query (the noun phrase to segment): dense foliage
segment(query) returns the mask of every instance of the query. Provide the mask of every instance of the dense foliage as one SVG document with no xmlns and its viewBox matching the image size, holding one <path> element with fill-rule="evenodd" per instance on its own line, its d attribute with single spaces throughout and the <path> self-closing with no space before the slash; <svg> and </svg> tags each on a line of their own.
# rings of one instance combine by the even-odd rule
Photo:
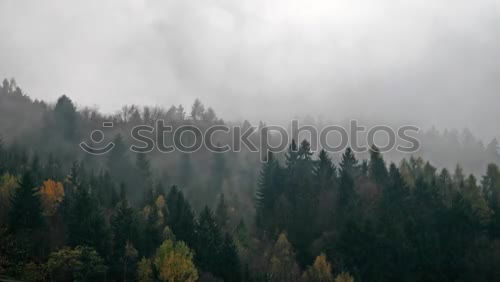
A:
<svg viewBox="0 0 500 282">
<path fill-rule="evenodd" d="M 358 157 L 348 147 L 337 163 L 325 150 L 313 155 L 308 141 L 292 142 L 286 154 L 270 155 L 262 165 L 257 156 L 248 152 L 219 154 L 201 150 L 193 154 L 135 154 L 127 151 L 130 141 L 123 133 L 133 125 L 162 118 L 174 125 L 194 123 L 205 127 L 222 122 L 211 109 L 206 110 L 198 100 L 193 106 L 190 118 L 186 118 L 182 105 L 169 110 L 126 108 L 118 115 L 106 118 L 95 111 L 77 110 L 70 99 L 63 95 L 53 107 L 40 102 L 32 102 L 13 82 L 5 81 L 0 90 L 0 109 L 5 110 L 7 103 L 15 103 L 34 113 L 29 117 L 11 111 L 1 112 L 4 143 L 0 143 L 0 275 L 28 281 L 496 281 L 500 275 L 500 179 L 498 148 L 495 142 L 471 155 L 473 145 L 465 151 L 476 164 L 467 168 L 467 172 L 477 172 L 476 166 L 484 165 L 483 173 L 466 175 L 459 164 L 450 172 L 446 164 L 440 170 L 418 156 L 402 158 L 397 165 L 386 161 L 376 146 L 372 146 L 366 159 Z M 117 146 L 110 154 L 103 156 L 88 156 L 78 150 L 77 143 L 90 129 L 108 119 L 113 119 L 116 126 L 111 136 Z M 31 116 L 39 116 L 40 132 L 30 127 L 8 130 L 17 116 L 21 124 L 29 123 Z"/>
</svg>

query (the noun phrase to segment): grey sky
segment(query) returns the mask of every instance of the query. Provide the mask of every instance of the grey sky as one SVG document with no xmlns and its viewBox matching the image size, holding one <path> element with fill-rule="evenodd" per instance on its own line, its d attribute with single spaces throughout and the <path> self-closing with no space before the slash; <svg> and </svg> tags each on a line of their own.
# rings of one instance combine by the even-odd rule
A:
<svg viewBox="0 0 500 282">
<path fill-rule="evenodd" d="M 65 92 L 80 105 L 96 106 L 107 113 L 118 110 L 122 104 L 154 105 L 190 104 L 197 96 L 225 119 L 282 120 L 298 115 L 322 115 L 328 118 L 372 118 L 392 120 L 413 121 L 426 126 L 434 124 L 439 127 L 468 127 L 483 137 L 500 136 L 500 1 L 488 0 L 440 0 L 436 1 L 408 0 L 346 0 L 340 1 L 274 0 L 104 0 L 70 1 L 64 0 L 0 0 L 0 77 L 15 77 L 20 85 L 33 97 L 52 101 Z"/>
</svg>

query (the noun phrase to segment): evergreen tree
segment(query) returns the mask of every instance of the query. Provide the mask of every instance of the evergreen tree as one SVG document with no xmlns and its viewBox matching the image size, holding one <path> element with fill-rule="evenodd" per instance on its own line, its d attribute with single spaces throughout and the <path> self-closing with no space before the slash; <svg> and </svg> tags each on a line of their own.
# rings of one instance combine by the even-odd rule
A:
<svg viewBox="0 0 500 282">
<path fill-rule="evenodd" d="M 31 174 L 29 172 L 25 172 L 19 182 L 19 186 L 15 191 L 12 197 L 10 206 L 11 206 L 9 214 L 9 227 L 12 232 L 16 233 L 20 231 L 30 232 L 43 226 L 44 222 L 42 211 L 41 200 L 37 190 L 33 182 Z"/>
<path fill-rule="evenodd" d="M 221 193 L 224 180 L 227 174 L 226 161 L 225 157 L 223 153 L 213 153 L 213 161 L 212 165 L 211 170 L 212 183 L 211 188 L 207 196 L 208 203 L 215 203 L 215 196 Z"/>
<path fill-rule="evenodd" d="M 236 246 L 233 240 L 230 235 L 226 233 L 224 239 L 221 250 L 221 261 L 220 263 L 222 267 L 221 270 L 220 277 L 229 282 L 234 281 L 234 282 L 241 281 L 241 267 Z"/>
<path fill-rule="evenodd" d="M 191 188 L 192 180 L 193 173 L 194 173 L 192 164 L 190 156 L 190 154 L 184 153 L 182 153 L 179 168 L 180 166 L 179 177 L 179 182 L 180 186 L 184 189 Z"/>
<path fill-rule="evenodd" d="M 224 196 L 223 192 L 220 196 L 215 212 L 215 218 L 218 225 L 224 231 L 227 226 L 229 218 L 227 205 L 226 205 L 224 197 Z"/>
<path fill-rule="evenodd" d="M 115 278 L 120 277 L 121 280 L 126 280 L 127 277 L 132 277 L 135 273 L 134 260 L 136 256 L 133 254 L 136 246 L 138 246 L 138 238 L 139 234 L 137 226 L 138 226 L 136 215 L 132 207 L 129 206 L 126 196 L 122 192 L 122 197 L 110 221 L 113 241 L 112 251 L 113 263 L 111 270 Z"/>
<path fill-rule="evenodd" d="M 178 240 L 182 240 L 189 246 L 193 247 L 195 240 L 195 221 L 193 213 L 191 207 L 184 197 L 181 191 L 178 190 L 176 186 L 173 186 L 167 196 L 166 201 L 167 207 L 168 209 L 167 224 L 172 230 Z"/>
<path fill-rule="evenodd" d="M 256 222 L 257 226 L 265 230 L 270 227 L 274 204 L 281 192 L 281 170 L 279 165 L 271 151 L 269 153 L 266 161 L 263 165 L 258 180 L 258 188 L 255 199 L 256 203 Z"/>
<path fill-rule="evenodd" d="M 148 207 L 148 211 L 146 216 L 146 220 L 143 235 L 143 240 L 144 255 L 148 257 L 152 255 L 162 242 L 163 236 L 163 221 L 159 214 L 158 207 L 154 204 Z"/>
<path fill-rule="evenodd" d="M 321 150 L 319 154 L 319 158 L 314 169 L 314 178 L 316 182 L 316 185 L 320 191 L 325 190 L 332 189 L 334 185 L 336 178 L 336 170 L 335 166 L 328 155 L 328 154 L 325 150 Z"/>
<path fill-rule="evenodd" d="M 373 144 L 370 150 L 370 155 L 369 174 L 375 183 L 382 186 L 386 184 L 388 179 L 388 172 L 384 161 L 382 157 L 378 148 L 374 145 Z"/>
<path fill-rule="evenodd" d="M 200 101 L 199 99 L 195 99 L 195 100 L 192 106 L 191 114 L 191 118 L 194 120 L 198 120 L 202 119 L 205 109 L 203 105 Z"/>
<path fill-rule="evenodd" d="M 355 178 L 357 176 L 358 168 L 358 162 L 354 155 L 353 150 L 349 147 L 348 147 L 342 156 L 340 167 L 341 173 L 343 173 L 348 174 L 351 178 Z"/>
<path fill-rule="evenodd" d="M 94 248 L 98 251 L 100 255 L 104 256 L 108 254 L 108 244 L 109 234 L 101 210 L 97 204 L 97 200 L 89 194 L 88 189 L 84 184 L 80 184 L 76 189 L 73 197 L 68 204 L 69 206 L 66 215 L 68 242 L 70 246 L 86 245 Z"/>
<path fill-rule="evenodd" d="M 196 230 L 196 234 L 197 238 L 196 242 L 195 255 L 198 266 L 203 270 L 211 273 L 217 276 L 221 276 L 224 271 L 224 267 L 222 257 L 222 248 L 224 242 L 221 231 L 217 225 L 212 211 L 206 206 L 200 214 Z"/>
<path fill-rule="evenodd" d="M 77 122 L 78 116 L 76 110 L 76 108 L 70 98 L 69 99 L 66 95 L 62 95 L 58 100 L 54 109 L 54 118 L 56 123 L 56 127 L 62 132 L 64 138 L 70 141 L 75 141 L 77 136 Z"/>
</svg>

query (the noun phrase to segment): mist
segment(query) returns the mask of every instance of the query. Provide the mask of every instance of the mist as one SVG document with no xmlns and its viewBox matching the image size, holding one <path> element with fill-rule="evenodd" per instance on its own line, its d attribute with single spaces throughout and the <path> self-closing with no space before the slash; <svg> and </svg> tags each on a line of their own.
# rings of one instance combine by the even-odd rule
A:
<svg viewBox="0 0 500 282">
<path fill-rule="evenodd" d="M 109 113 L 117 112 L 123 104 L 154 105 L 191 104 L 195 97 L 210 105 L 225 119 L 265 120 L 271 122 L 285 121 L 296 116 L 309 115 L 335 121 L 348 118 L 404 121 L 427 127 L 434 125 L 440 128 L 470 128 L 476 135 L 486 138 L 498 137 L 499 95 L 500 2 L 491 0 L 477 1 L 440 1 L 431 3 L 419 1 L 256 1 L 162 1 L 150 0 L 69 2 L 53 0 L 41 2 L 4 0 L 0 5 L 0 77 L 15 77 L 31 97 L 54 102 L 62 94 L 69 94 L 79 107 L 92 106 Z"/>
</svg>

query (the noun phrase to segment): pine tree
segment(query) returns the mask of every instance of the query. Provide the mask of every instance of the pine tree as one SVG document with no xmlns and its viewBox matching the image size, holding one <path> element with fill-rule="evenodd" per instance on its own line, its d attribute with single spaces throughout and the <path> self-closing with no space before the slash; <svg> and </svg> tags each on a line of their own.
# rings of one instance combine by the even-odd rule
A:
<svg viewBox="0 0 500 282">
<path fill-rule="evenodd" d="M 202 119 L 205 109 L 203 105 L 200 101 L 199 99 L 195 99 L 195 100 L 192 106 L 191 114 L 191 118 L 194 120 L 198 120 Z"/>
<path fill-rule="evenodd" d="M 281 192 L 281 170 L 279 164 L 274 158 L 273 152 L 269 152 L 266 162 L 264 163 L 259 176 L 258 183 L 258 189 L 255 197 L 257 214 L 256 217 L 256 223 L 259 228 L 266 229 L 270 227 L 274 205 Z"/>
<path fill-rule="evenodd" d="M 229 282 L 235 281 L 233 282 L 241 281 L 241 267 L 236 246 L 233 240 L 230 235 L 226 233 L 223 244 L 221 250 L 221 270 L 220 277 Z"/>
<path fill-rule="evenodd" d="M 88 189 L 84 184 L 78 185 L 74 194 L 68 203 L 69 206 L 66 215 L 66 219 L 68 231 L 68 242 L 70 246 L 86 245 L 94 248 L 103 256 L 108 254 L 108 244 L 109 234 L 100 208 L 97 204 L 97 201 L 89 194 Z M 66 195 L 65 200 L 69 197 Z"/>
<path fill-rule="evenodd" d="M 215 212 L 215 218 L 218 225 L 224 231 L 227 226 L 229 218 L 227 205 L 226 205 L 224 197 L 224 196 L 223 192 L 220 196 Z"/>
<path fill-rule="evenodd" d="M 371 146 L 370 153 L 369 176 L 371 177 L 376 184 L 383 186 L 387 183 L 388 179 L 388 172 L 384 161 L 382 157 L 378 148 L 374 145 Z"/>
<path fill-rule="evenodd" d="M 342 160 L 340 166 L 341 170 L 340 171 L 339 187 L 337 201 L 337 210 L 338 208 L 337 217 L 342 218 L 347 215 L 347 211 L 354 205 L 357 200 L 357 196 L 354 187 L 354 178 L 357 173 L 357 164 L 358 162 L 354 156 L 351 149 L 348 147 L 342 157 Z"/>
<path fill-rule="evenodd" d="M 195 240 L 195 221 L 193 213 L 191 207 L 184 197 L 181 191 L 178 190 L 176 186 L 173 186 L 167 196 L 166 201 L 167 206 L 168 210 L 167 223 L 170 227 L 178 240 L 184 241 L 188 246 L 193 247 Z"/>
<path fill-rule="evenodd" d="M 20 231 L 24 231 L 27 232 L 35 230 L 43 226 L 44 222 L 42 214 L 42 206 L 40 197 L 36 188 L 33 182 L 31 174 L 29 172 L 25 172 L 19 182 L 19 187 L 15 191 L 10 204 L 11 208 L 9 215 L 9 227 L 12 232 L 16 233 Z"/>
<path fill-rule="evenodd" d="M 143 235 L 143 239 L 144 255 L 150 257 L 162 242 L 163 222 L 162 218 L 159 215 L 158 207 L 154 204 L 150 205 L 152 206 L 148 206 L 149 209 L 146 218 L 145 226 Z"/>
<path fill-rule="evenodd" d="M 217 225 L 213 214 L 209 208 L 206 206 L 200 214 L 196 230 L 196 234 L 197 238 L 196 242 L 195 255 L 198 266 L 203 270 L 211 273 L 219 277 L 223 271 L 224 266 L 221 262 L 221 255 L 223 243 L 223 239 L 221 231 Z"/>
<path fill-rule="evenodd" d="M 113 261 L 112 272 L 115 278 L 121 277 L 124 281 L 126 277 L 132 277 L 135 273 L 134 260 L 136 256 L 133 255 L 136 246 L 138 246 L 138 238 L 139 234 L 137 226 L 138 226 L 136 215 L 132 207 L 129 206 L 126 196 L 122 194 L 121 200 L 117 206 L 115 212 L 110 220 L 113 242 L 112 253 Z"/>
<path fill-rule="evenodd" d="M 215 203 L 215 196 L 221 193 L 224 180 L 227 174 L 226 160 L 223 153 L 213 153 L 213 160 L 211 168 L 211 173 L 212 181 L 211 188 L 208 195 L 207 194 L 207 199 L 209 203 Z"/>
<path fill-rule="evenodd" d="M 191 188 L 193 174 L 194 174 L 193 168 L 190 156 L 190 154 L 184 153 L 182 153 L 179 168 L 180 166 L 179 177 L 179 182 L 180 186 L 182 189 L 186 189 Z"/>
<path fill-rule="evenodd" d="M 62 95 L 58 100 L 54 109 L 54 118 L 56 123 L 56 127 L 62 132 L 64 138 L 68 140 L 72 141 L 76 140 L 77 134 L 77 124 L 78 116 L 76 110 L 76 108 L 70 98 L 69 99 L 66 95 Z"/>
<path fill-rule="evenodd" d="M 352 178 L 356 178 L 359 167 L 358 169 L 358 162 L 354 155 L 353 150 L 349 147 L 348 147 L 342 156 L 340 167 L 341 173 L 345 173 L 349 175 Z"/>
<path fill-rule="evenodd" d="M 328 154 L 325 150 L 321 150 L 319 154 L 319 158 L 316 164 L 314 171 L 314 178 L 316 182 L 316 185 L 320 191 L 325 190 L 332 189 L 334 185 L 336 176 L 336 171 L 335 167 Z"/>
<path fill-rule="evenodd" d="M 299 157 L 298 151 L 299 151 L 295 140 L 293 138 L 292 141 L 290 145 L 289 146 L 287 153 L 285 157 L 286 161 L 286 168 L 289 170 L 293 170 L 295 167 L 295 165 Z"/>
</svg>

